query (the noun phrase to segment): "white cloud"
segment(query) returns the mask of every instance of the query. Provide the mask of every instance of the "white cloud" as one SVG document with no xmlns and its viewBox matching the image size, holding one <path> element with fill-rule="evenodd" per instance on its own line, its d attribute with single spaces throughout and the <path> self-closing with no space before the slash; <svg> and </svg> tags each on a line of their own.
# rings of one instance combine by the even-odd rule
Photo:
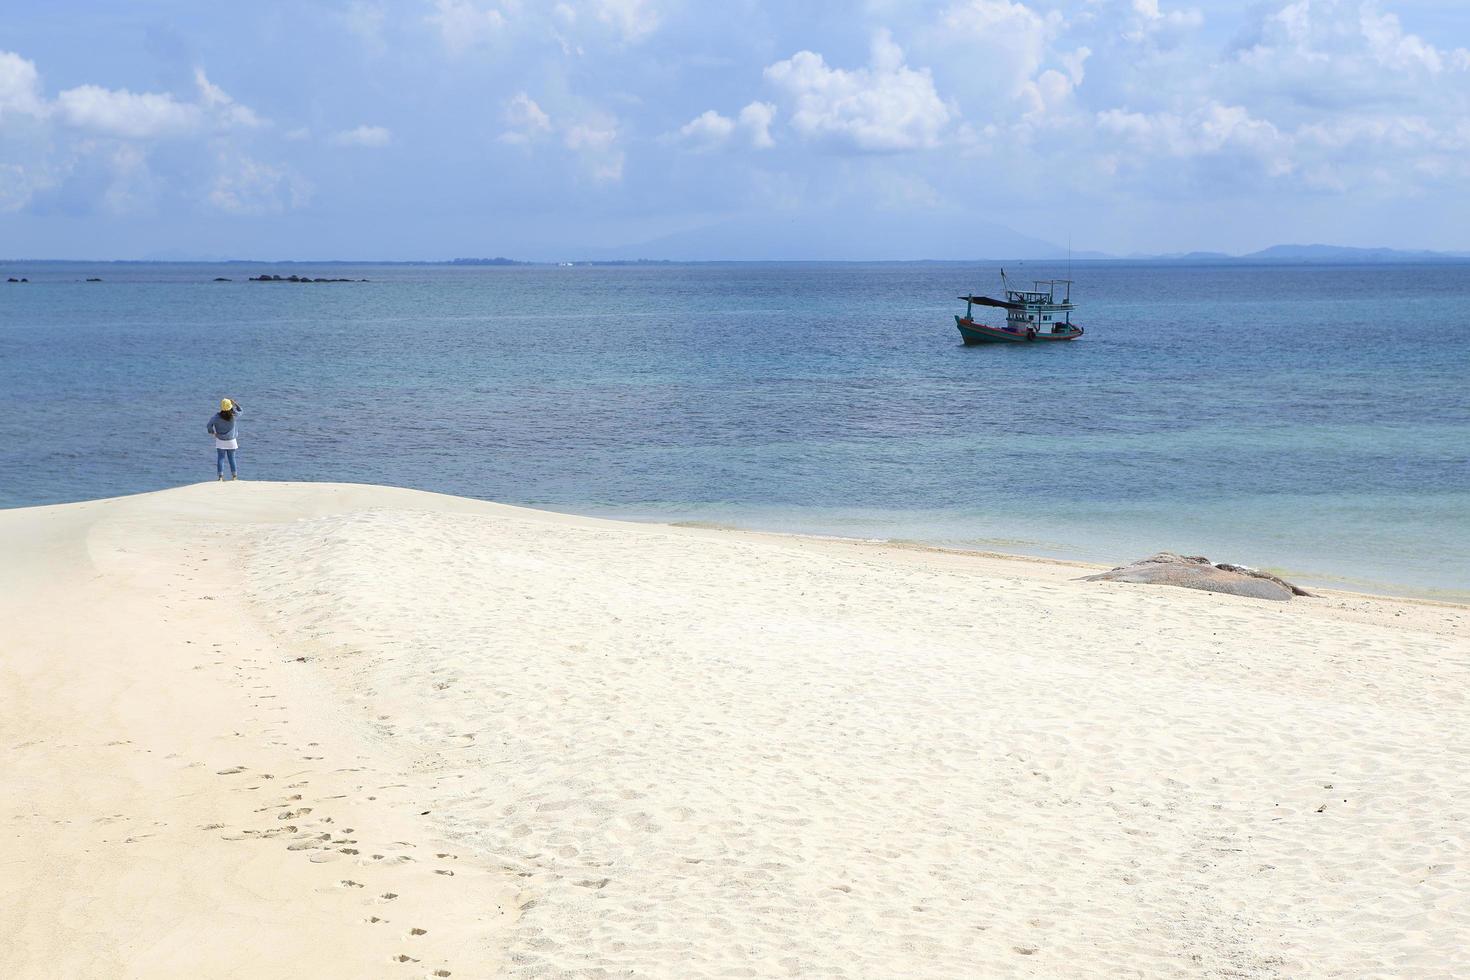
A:
<svg viewBox="0 0 1470 980">
<path fill-rule="evenodd" d="M 28 205 L 39 191 L 59 191 L 69 207 L 90 206 L 111 214 L 135 214 L 150 211 L 177 190 L 175 182 L 153 172 L 153 144 L 163 140 L 180 141 L 200 144 L 207 137 L 219 153 L 228 151 L 232 131 L 258 129 L 268 125 L 252 109 L 237 102 L 210 79 L 201 67 L 194 72 L 196 99 L 187 102 L 171 93 L 135 92 L 87 83 L 61 92 L 51 101 L 44 96 L 34 65 L 16 55 L 0 52 L 0 117 L 6 121 L 7 138 L 0 165 L 7 186 L 0 196 L 0 210 L 14 210 Z M 23 116 L 32 122 L 22 131 L 10 122 Z"/>
<path fill-rule="evenodd" d="M 1159 0 L 1131 0 L 1132 16 L 1124 28 L 1123 37 L 1132 42 L 1151 40 L 1157 42 L 1173 42 L 1186 32 L 1200 27 L 1203 23 L 1203 15 L 1199 10 L 1191 8 L 1170 10 L 1161 10 Z"/>
<path fill-rule="evenodd" d="M 436 28 L 446 49 L 455 56 L 477 46 L 499 42 L 520 47 L 550 42 L 559 47 L 563 56 L 583 56 L 586 43 L 611 39 L 626 44 L 641 42 L 653 34 L 662 22 L 657 0 L 561 0 L 555 3 L 527 3 L 523 0 L 432 0 L 427 21 Z"/>
<path fill-rule="evenodd" d="M 681 128 L 677 135 L 679 140 L 697 150 L 710 150 L 726 145 L 738 133 L 743 135 L 750 145 L 758 149 L 766 149 L 775 145 L 770 129 L 777 111 L 776 107 L 769 103 L 753 101 L 741 109 L 737 119 L 732 119 L 712 110 L 707 110 Z"/>
<path fill-rule="evenodd" d="M 311 188 L 307 182 L 283 166 L 273 166 L 243 155 L 235 156 L 222 152 L 219 158 L 219 168 L 208 196 L 209 205 L 223 212 L 241 215 L 276 213 L 302 206 L 310 200 Z"/>
<path fill-rule="evenodd" d="M 505 103 L 504 115 L 509 128 L 500 135 L 499 141 L 515 145 L 529 146 L 548 137 L 557 136 L 562 146 L 576 154 L 587 174 L 600 183 L 612 183 L 622 180 L 625 154 L 618 144 L 619 128 L 616 118 L 600 113 L 584 114 L 569 122 L 555 120 L 533 99 L 526 92 L 519 92 Z"/>
<path fill-rule="evenodd" d="M 501 134 L 500 141 L 515 144 L 525 144 L 550 133 L 553 128 L 550 118 L 526 92 L 521 92 L 507 101 L 504 114 L 510 129 Z"/>
<path fill-rule="evenodd" d="M 199 101 L 183 102 L 170 93 L 134 93 L 125 89 L 110 89 L 89 83 L 60 92 L 53 104 L 44 99 L 34 64 L 10 52 L 0 52 L 0 117 L 26 115 L 40 120 L 53 114 L 65 124 L 93 134 L 128 139 L 152 139 L 181 136 L 195 132 L 208 122 L 220 127 L 258 128 L 267 124 L 249 107 L 242 105 L 210 81 L 202 68 L 196 68 L 194 75 Z"/>
<path fill-rule="evenodd" d="M 1292 172 L 1292 140 L 1270 122 L 1255 118 L 1243 107 L 1212 102 L 1183 115 L 1171 112 L 1147 114 L 1114 109 L 1101 112 L 1097 117 L 1098 128 L 1105 134 L 1121 137 L 1125 142 L 1152 155 L 1180 158 L 1231 155 L 1256 161 L 1271 175 L 1280 176 Z"/>
<path fill-rule="evenodd" d="M 776 105 L 764 102 L 754 101 L 744 106 L 739 115 L 739 124 L 747 133 L 753 146 L 759 149 L 769 148 L 775 145 L 770 129 L 777 111 Z"/>
<path fill-rule="evenodd" d="M 199 106 L 177 101 L 171 93 L 133 93 L 127 90 L 112 90 L 93 85 L 83 85 L 60 92 L 55 103 L 60 116 L 71 126 L 103 135 L 135 139 L 152 139 L 186 134 L 199 128 L 203 119 Z"/>
<path fill-rule="evenodd" d="M 944 10 L 935 26 L 926 33 L 928 47 L 944 53 L 957 79 L 969 77 L 988 99 L 999 93 L 1014 93 L 1033 79 L 1044 63 L 1049 45 L 1063 26 L 1063 16 L 1055 10 L 1044 16 L 1021 3 L 1004 0 L 959 0 Z"/>
<path fill-rule="evenodd" d="M 118 215 L 145 213 L 153 208 L 162 189 L 161 183 L 150 168 L 146 151 L 138 145 L 129 143 L 112 143 L 97 147 L 96 151 L 103 159 L 112 177 L 107 185 L 100 202 L 105 211 Z"/>
<path fill-rule="evenodd" d="M 387 146 L 392 140 L 391 131 L 385 127 L 373 125 L 360 125 L 352 129 L 335 132 L 328 137 L 328 142 L 336 146 L 374 148 Z"/>
<path fill-rule="evenodd" d="M 935 24 L 921 33 L 920 50 L 937 64 L 939 77 L 972 119 L 987 119 L 1003 125 L 1022 116 L 1027 118 L 1014 138 L 1025 139 L 1037 126 L 1059 124 L 1071 111 L 1071 98 L 1084 79 L 1084 64 L 1093 53 L 1089 46 L 1062 47 L 1059 41 L 1071 26 L 1059 11 L 1043 13 L 1014 0 L 958 0 L 945 8 Z"/>
<path fill-rule="evenodd" d="M 562 135 L 564 146 L 579 153 L 590 175 L 598 182 L 616 182 L 622 179 L 625 155 L 616 145 L 618 134 L 616 121 L 606 116 L 594 116 L 566 127 Z"/>
<path fill-rule="evenodd" d="M 258 128 L 267 124 L 252 109 L 238 103 L 220 88 L 210 82 L 202 68 L 195 68 L 195 82 L 200 94 L 200 103 L 222 125 L 249 128 Z"/>
<path fill-rule="evenodd" d="M 1378 63 L 1392 70 L 1409 71 L 1421 69 L 1435 75 L 1444 69 L 1445 61 L 1439 50 L 1416 35 L 1405 33 L 1396 15 L 1378 12 L 1372 4 L 1363 4 L 1358 11 L 1360 29 L 1369 49 Z"/>
<path fill-rule="evenodd" d="M 1036 124 L 1043 115 L 1054 115 L 1071 108 L 1071 98 L 1086 76 L 1084 66 L 1091 53 L 1089 48 L 1081 47 L 1060 57 L 1064 70 L 1050 68 L 1042 70 L 1034 79 L 1021 82 L 1016 92 L 1028 117 L 1028 123 Z"/>
<path fill-rule="evenodd" d="M 1325 106 L 1353 107 L 1438 97 L 1430 88 L 1446 73 L 1470 66 L 1470 56 L 1462 57 L 1463 49 L 1444 50 L 1405 30 L 1396 15 L 1382 12 L 1375 0 L 1299 0 L 1278 4 L 1260 13 L 1234 46 L 1227 66 L 1234 72 L 1222 82 L 1251 87 L 1281 103 L 1293 103 L 1313 113 Z"/>
<path fill-rule="evenodd" d="M 47 115 L 49 108 L 41 93 L 39 75 L 33 63 L 11 52 L 0 51 L 0 121 L 8 116 L 23 115 L 39 118 Z"/>
<path fill-rule="evenodd" d="M 36 194 L 52 189 L 65 177 L 68 167 L 66 163 L 52 160 L 42 153 L 22 154 L 19 158 L 0 161 L 0 213 L 18 211 L 30 203 Z"/>
<path fill-rule="evenodd" d="M 652 33 L 659 26 L 659 14 L 650 0 L 590 0 L 590 5 L 599 20 L 613 27 L 625 41 L 637 41 Z"/>
<path fill-rule="evenodd" d="M 870 66 L 853 70 L 828 67 L 820 54 L 805 50 L 765 68 L 765 77 L 790 103 L 791 126 L 805 138 L 865 151 L 902 151 L 938 146 L 943 130 L 952 118 L 951 110 L 938 95 L 928 69 L 915 70 L 904 64 L 904 55 L 887 30 L 880 30 L 873 39 Z"/>
<path fill-rule="evenodd" d="M 685 141 L 697 148 L 704 149 L 713 148 L 724 144 L 735 131 L 735 121 L 712 110 L 707 110 L 681 128 L 679 134 Z"/>
<path fill-rule="evenodd" d="M 507 19 L 500 8 L 493 5 L 482 7 L 473 0 L 434 0 L 434 12 L 427 17 L 428 21 L 438 28 L 444 45 L 452 54 L 459 54 L 479 44 L 500 38 L 506 29 Z"/>
</svg>

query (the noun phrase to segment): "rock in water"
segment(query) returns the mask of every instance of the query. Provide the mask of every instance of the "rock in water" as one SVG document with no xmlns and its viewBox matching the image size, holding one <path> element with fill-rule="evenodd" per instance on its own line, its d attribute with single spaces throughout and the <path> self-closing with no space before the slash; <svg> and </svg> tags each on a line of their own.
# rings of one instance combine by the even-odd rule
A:
<svg viewBox="0 0 1470 980">
<path fill-rule="evenodd" d="M 1203 556 L 1184 556 L 1162 551 L 1148 558 L 1095 575 L 1085 577 L 1084 581 L 1111 581 L 1168 585 L 1257 598 L 1285 601 L 1296 595 L 1309 596 L 1308 592 L 1271 574 L 1247 567 L 1222 563 L 1216 565 Z"/>
</svg>

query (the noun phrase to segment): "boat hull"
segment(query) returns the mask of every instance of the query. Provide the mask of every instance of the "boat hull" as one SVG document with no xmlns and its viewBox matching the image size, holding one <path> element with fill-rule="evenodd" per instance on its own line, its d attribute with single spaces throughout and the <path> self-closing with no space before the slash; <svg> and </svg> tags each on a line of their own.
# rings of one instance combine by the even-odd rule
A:
<svg viewBox="0 0 1470 980">
<path fill-rule="evenodd" d="M 966 346 L 993 344 L 1050 342 L 1075 340 L 1083 334 L 1082 327 L 1071 327 L 1068 331 L 1061 333 L 1042 331 L 1031 333 L 1013 332 L 979 323 L 967 318 L 955 315 L 956 324 Z"/>
</svg>

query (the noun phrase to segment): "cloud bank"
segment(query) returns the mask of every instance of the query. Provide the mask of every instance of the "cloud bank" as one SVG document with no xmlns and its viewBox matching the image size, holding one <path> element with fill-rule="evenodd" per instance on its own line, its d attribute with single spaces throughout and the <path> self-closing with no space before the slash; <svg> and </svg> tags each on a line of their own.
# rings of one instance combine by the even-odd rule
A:
<svg viewBox="0 0 1470 980">
<path fill-rule="evenodd" d="M 1470 44 L 1466 23 L 1429 0 L 1270 0 L 1247 7 L 1206 0 L 949 0 L 912 4 L 876 1 L 835 12 L 822 5 L 752 4 L 697 7 L 668 0 L 414 0 L 333 0 L 299 13 L 290 36 L 219 14 L 200 15 L 200 35 L 99 63 L 94 75 L 47 77 L 47 64 L 75 65 L 40 44 L 0 53 L 0 209 L 13 229 L 44 236 L 55 215 L 172 219 L 199 212 L 272 225 L 301 212 L 331 213 L 347 228 L 370 201 L 411 200 L 423 242 L 434 241 L 429 215 L 464 216 L 465 236 L 492 225 L 505 237 L 492 251 L 511 253 L 518 242 L 638 240 L 736 216 L 767 215 L 774 224 L 796 215 L 983 211 L 993 219 L 1106 249 L 1255 246 L 1283 238 L 1336 236 L 1348 243 L 1466 247 L 1455 212 L 1470 193 Z M 54 45 L 99 44 L 122 24 L 100 3 L 77 29 L 91 40 L 57 37 Z M 21 37 L 45 36 L 39 17 Z M 188 52 L 210 49 L 209 70 Z"/>
</svg>

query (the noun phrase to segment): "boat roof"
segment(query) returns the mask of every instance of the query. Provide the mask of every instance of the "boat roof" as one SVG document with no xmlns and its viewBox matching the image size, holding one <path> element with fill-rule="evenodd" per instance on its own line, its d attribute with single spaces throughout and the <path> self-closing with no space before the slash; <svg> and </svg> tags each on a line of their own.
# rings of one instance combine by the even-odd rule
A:
<svg viewBox="0 0 1470 980">
<path fill-rule="evenodd" d="M 1013 310 L 1023 310 L 1027 308 L 1025 304 L 995 299 L 990 297 L 965 295 L 957 298 L 976 305 L 995 307 Z"/>
<path fill-rule="evenodd" d="M 1000 308 L 1010 310 L 1066 310 L 1075 309 L 1075 305 L 1069 302 L 1063 302 L 1032 300 L 1024 302 L 1017 302 L 1013 300 L 1001 300 L 986 296 L 963 295 L 957 298 L 975 305 Z M 1014 291 L 1008 291 L 1013 295 L 1025 296 L 1042 295 L 1028 291 Z"/>
</svg>

